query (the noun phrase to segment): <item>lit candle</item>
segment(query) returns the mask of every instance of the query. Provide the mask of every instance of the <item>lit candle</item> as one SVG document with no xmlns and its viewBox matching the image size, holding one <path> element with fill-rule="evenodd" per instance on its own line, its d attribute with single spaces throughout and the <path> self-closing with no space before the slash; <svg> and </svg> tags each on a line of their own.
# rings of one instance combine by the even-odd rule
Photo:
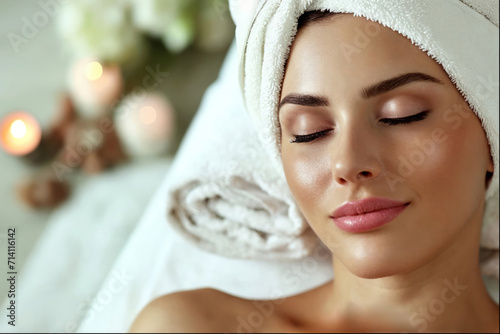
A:
<svg viewBox="0 0 500 334">
<path fill-rule="evenodd" d="M 1 138 L 0 144 L 5 151 L 10 154 L 20 156 L 24 156 L 34 151 L 40 143 L 42 135 L 40 126 L 36 119 L 28 113 L 21 111 L 17 111 L 9 114 L 4 117 L 0 124 Z"/>
<path fill-rule="evenodd" d="M 115 121 L 118 135 L 123 146 L 126 151 L 130 156 L 138 158 L 162 155 L 168 151 L 173 136 L 175 119 L 173 107 L 164 96 L 154 93 L 149 93 L 140 98 L 133 96 L 126 98 L 117 109 Z"/>
<path fill-rule="evenodd" d="M 122 93 L 124 85 L 120 67 L 116 64 L 106 65 L 92 58 L 84 58 L 76 62 L 73 66 L 70 77 L 70 91 L 78 110 L 83 117 L 90 118 L 98 118 L 110 113 L 112 106 L 120 97 Z"/>
</svg>

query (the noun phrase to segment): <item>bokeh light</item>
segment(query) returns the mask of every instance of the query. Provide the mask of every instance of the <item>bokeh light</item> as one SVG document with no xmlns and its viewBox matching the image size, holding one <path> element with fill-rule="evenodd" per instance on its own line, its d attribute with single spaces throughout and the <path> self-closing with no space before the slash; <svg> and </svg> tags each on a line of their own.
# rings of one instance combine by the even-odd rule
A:
<svg viewBox="0 0 500 334">
<path fill-rule="evenodd" d="M 102 65 L 98 62 L 94 61 L 89 63 L 86 67 L 85 72 L 86 76 L 90 81 L 94 81 L 99 79 L 102 75 L 103 71 Z"/>
<path fill-rule="evenodd" d="M 153 107 L 149 106 L 144 106 L 146 107 L 141 108 L 139 112 L 139 118 L 140 122 L 146 125 L 148 125 L 154 123 L 157 117 L 157 113 L 156 111 Z"/>
<path fill-rule="evenodd" d="M 11 124 L 10 131 L 13 137 L 20 139 L 23 138 L 26 134 L 27 130 L 26 125 L 22 120 L 18 119 Z"/>
</svg>

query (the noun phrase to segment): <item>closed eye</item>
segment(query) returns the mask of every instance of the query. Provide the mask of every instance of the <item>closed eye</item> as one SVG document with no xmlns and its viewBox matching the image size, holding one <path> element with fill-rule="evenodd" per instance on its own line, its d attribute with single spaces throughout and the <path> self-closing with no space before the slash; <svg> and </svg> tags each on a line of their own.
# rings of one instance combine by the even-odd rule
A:
<svg viewBox="0 0 500 334">
<path fill-rule="evenodd" d="M 398 118 L 385 118 L 380 120 L 380 122 L 393 126 L 396 125 L 401 125 L 408 124 L 419 121 L 424 120 L 428 115 L 430 111 L 428 110 L 419 113 L 414 115 Z M 290 143 L 303 143 L 310 142 L 314 140 L 323 137 L 333 130 L 331 129 L 321 131 L 306 135 L 295 135 L 290 141 Z"/>
<path fill-rule="evenodd" d="M 329 130 L 325 130 L 310 134 L 306 135 L 294 135 L 294 138 L 290 140 L 290 143 L 302 143 L 309 142 L 324 136 L 328 134 L 328 133 L 332 131 L 332 129 L 327 129 Z"/>
<path fill-rule="evenodd" d="M 420 113 L 413 115 L 405 117 L 399 118 L 388 118 L 380 119 L 380 122 L 390 125 L 400 125 L 407 124 L 423 120 L 427 117 L 430 111 L 428 110 L 427 110 Z"/>
</svg>

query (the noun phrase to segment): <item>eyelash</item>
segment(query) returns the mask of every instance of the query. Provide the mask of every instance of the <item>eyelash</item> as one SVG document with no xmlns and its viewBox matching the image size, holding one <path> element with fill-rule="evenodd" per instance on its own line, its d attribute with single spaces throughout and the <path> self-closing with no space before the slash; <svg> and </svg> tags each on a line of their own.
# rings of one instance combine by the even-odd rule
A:
<svg viewBox="0 0 500 334">
<path fill-rule="evenodd" d="M 318 138 L 322 137 L 331 131 L 332 131 L 330 128 L 329 130 L 325 130 L 311 134 L 305 135 L 295 135 L 293 139 L 290 140 L 290 143 L 300 143 L 309 142 Z"/>
<path fill-rule="evenodd" d="M 423 120 L 427 117 L 430 111 L 426 110 L 417 114 L 405 117 L 399 118 L 387 118 L 379 120 L 383 123 L 390 125 L 402 125 L 411 123 Z"/>
<path fill-rule="evenodd" d="M 430 111 L 427 110 L 420 113 L 413 115 L 405 117 L 399 118 L 389 118 L 381 119 L 380 122 L 389 125 L 393 126 L 398 125 L 404 125 L 423 120 L 427 117 Z M 293 139 L 290 140 L 290 143 L 301 143 L 310 142 L 314 140 L 324 136 L 333 130 L 329 129 L 306 135 L 295 135 Z"/>
</svg>

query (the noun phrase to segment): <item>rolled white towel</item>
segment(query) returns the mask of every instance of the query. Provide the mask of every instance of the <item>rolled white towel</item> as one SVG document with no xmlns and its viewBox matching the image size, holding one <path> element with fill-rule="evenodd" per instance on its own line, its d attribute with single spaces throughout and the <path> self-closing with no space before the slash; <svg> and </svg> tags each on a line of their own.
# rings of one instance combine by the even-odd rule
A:
<svg viewBox="0 0 500 334">
<path fill-rule="evenodd" d="M 173 182 L 170 187 L 167 206 L 168 212 L 168 222 L 189 240 L 205 250 L 232 257 L 259 259 L 299 259 L 310 253 L 317 245 L 317 239 L 306 223 L 292 197 L 284 176 L 275 169 L 260 142 L 249 118 L 244 109 L 238 85 L 236 48 L 234 44 L 230 50 L 218 81 L 208 89 L 197 114 L 183 142 L 171 170 Z"/>
</svg>

